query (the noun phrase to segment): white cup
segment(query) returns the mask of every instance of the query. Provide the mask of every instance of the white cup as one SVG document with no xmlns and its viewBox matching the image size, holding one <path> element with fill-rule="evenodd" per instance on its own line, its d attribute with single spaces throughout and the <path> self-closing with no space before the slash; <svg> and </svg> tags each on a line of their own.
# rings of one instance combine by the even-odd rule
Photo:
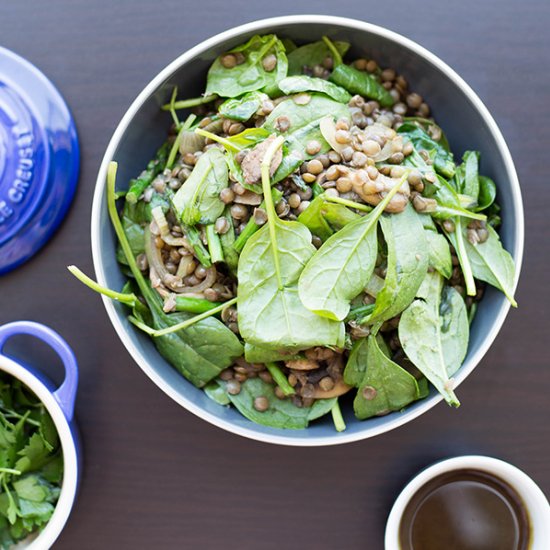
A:
<svg viewBox="0 0 550 550">
<path fill-rule="evenodd" d="M 400 550 L 399 535 L 400 522 L 404 512 L 410 500 L 417 491 L 432 479 L 446 473 L 458 470 L 476 470 L 489 473 L 501 479 L 510 485 L 520 496 L 525 506 L 530 522 L 530 550 L 548 550 L 550 546 L 550 506 L 545 495 L 532 479 L 516 467 L 499 459 L 483 456 L 470 455 L 451 458 L 437 463 L 423 470 L 406 485 L 395 502 L 387 521 L 385 535 L 385 550 Z"/>
</svg>

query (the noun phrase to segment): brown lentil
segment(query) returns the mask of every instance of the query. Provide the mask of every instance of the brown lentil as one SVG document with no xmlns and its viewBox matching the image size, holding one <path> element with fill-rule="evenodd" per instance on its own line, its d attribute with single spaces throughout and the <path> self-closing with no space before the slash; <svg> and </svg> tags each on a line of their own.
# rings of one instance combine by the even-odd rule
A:
<svg viewBox="0 0 550 550">
<path fill-rule="evenodd" d="M 262 61 L 262 65 L 265 71 L 270 72 L 274 70 L 277 65 L 277 58 L 274 54 L 270 54 L 265 57 L 264 57 Z"/>
<path fill-rule="evenodd" d="M 227 381 L 226 387 L 227 391 L 230 395 L 236 395 L 240 393 L 241 389 L 241 385 L 239 381 L 237 380 L 232 380 L 232 379 Z"/>
<path fill-rule="evenodd" d="M 336 131 L 335 135 L 335 139 L 337 143 L 342 144 L 346 144 L 350 143 L 351 139 L 351 135 L 348 130 L 340 129 Z"/>
<path fill-rule="evenodd" d="M 280 132 L 283 133 L 289 130 L 290 126 L 290 122 L 289 118 L 283 115 L 283 116 L 278 117 L 275 122 L 276 129 Z"/>
<path fill-rule="evenodd" d="M 306 145 L 306 153 L 309 155 L 316 155 L 321 149 L 321 144 L 319 141 L 315 140 L 310 140 Z"/>
<path fill-rule="evenodd" d="M 216 220 L 214 228 L 217 234 L 223 234 L 227 233 L 230 228 L 230 224 L 228 220 L 224 217 L 221 217 Z"/>
<path fill-rule="evenodd" d="M 220 193 L 220 200 L 225 204 L 230 204 L 234 199 L 235 195 L 233 190 L 229 188 L 224 188 Z"/>
<path fill-rule="evenodd" d="M 334 385 L 334 380 L 329 376 L 322 378 L 319 382 L 319 387 L 324 391 L 329 391 L 333 389 L 335 384 Z"/>
<path fill-rule="evenodd" d="M 264 225 L 267 221 L 268 218 L 265 210 L 261 208 L 255 208 L 253 213 L 253 217 L 254 221 L 257 225 Z"/>
<path fill-rule="evenodd" d="M 374 399 L 377 395 L 377 391 L 374 387 L 370 386 L 365 386 L 362 391 L 362 394 L 365 399 L 369 401 Z"/>
<path fill-rule="evenodd" d="M 336 188 L 339 193 L 347 193 L 351 191 L 353 186 L 351 180 L 347 177 L 344 176 L 337 179 L 336 184 Z"/>
<path fill-rule="evenodd" d="M 254 408 L 259 412 L 263 412 L 267 411 L 268 408 L 269 410 L 269 402 L 265 396 L 261 395 L 260 395 L 254 399 Z"/>
<path fill-rule="evenodd" d="M 222 66 L 229 69 L 234 68 L 237 64 L 237 59 L 234 54 L 229 53 L 222 56 L 220 61 L 221 61 Z"/>
<path fill-rule="evenodd" d="M 241 220 L 248 217 L 248 210 L 245 205 L 237 204 L 233 204 L 230 209 L 231 216 L 237 220 Z"/>
<path fill-rule="evenodd" d="M 300 205 L 301 201 L 300 195 L 297 193 L 292 193 L 288 198 L 288 203 L 290 207 L 294 209 L 299 207 L 298 206 Z"/>
</svg>

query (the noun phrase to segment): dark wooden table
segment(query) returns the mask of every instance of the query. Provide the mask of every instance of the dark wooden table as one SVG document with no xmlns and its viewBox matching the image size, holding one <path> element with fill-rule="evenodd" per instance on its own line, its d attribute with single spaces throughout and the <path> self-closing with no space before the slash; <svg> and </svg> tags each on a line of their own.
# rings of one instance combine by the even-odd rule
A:
<svg viewBox="0 0 550 550">
<path fill-rule="evenodd" d="M 465 453 L 482 453 L 500 457 L 522 468 L 550 493 L 549 359 L 547 350 L 550 322 L 548 233 L 550 205 L 549 163 L 550 127 L 548 120 L 550 33 L 550 4 L 547 0 L 442 2 L 438 0 L 378 2 L 281 0 L 277 2 L 162 0 L 152 2 L 59 0 L 24 0 L 0 4 L 0 43 L 36 63 L 62 90 L 77 120 L 82 148 L 82 169 L 78 193 L 70 214 L 55 238 L 28 264 L 0 279 L 0 323 L 25 318 L 44 322 L 60 332 L 75 349 L 82 371 L 77 410 L 85 451 L 85 466 L 79 498 L 57 547 L 69 549 L 130 548 L 353 549 L 381 549 L 386 516 L 402 485 L 419 469 L 440 458 Z M 222 431 L 186 412 L 154 386 L 134 363 L 115 334 L 99 298 L 76 282 L 64 268 L 73 262 L 92 274 L 89 231 L 92 194 L 100 160 L 115 126 L 137 93 L 165 64 L 196 43 L 231 26 L 269 16 L 312 11 L 360 18 L 384 25 L 419 42 L 451 65 L 473 86 L 497 120 L 510 147 L 522 184 L 526 213 L 526 252 L 517 299 L 521 308 L 511 312 L 497 340 L 474 374 L 459 389 L 463 405 L 457 412 L 441 404 L 410 424 L 371 440 L 329 448 L 287 448 L 258 443 Z"/>
</svg>

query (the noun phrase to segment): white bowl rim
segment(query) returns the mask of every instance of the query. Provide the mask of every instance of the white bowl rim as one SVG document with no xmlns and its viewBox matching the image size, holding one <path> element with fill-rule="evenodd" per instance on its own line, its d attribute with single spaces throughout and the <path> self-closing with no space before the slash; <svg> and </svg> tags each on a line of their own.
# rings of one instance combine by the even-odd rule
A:
<svg viewBox="0 0 550 550">
<path fill-rule="evenodd" d="M 432 479 L 447 472 L 466 469 L 482 471 L 496 476 L 508 483 L 521 495 L 529 494 L 547 520 L 546 525 L 550 520 L 550 505 L 544 493 L 531 477 L 517 467 L 503 460 L 489 456 L 477 455 L 464 455 L 441 460 L 420 471 L 403 489 L 394 503 L 387 520 L 385 534 L 385 550 L 399 550 L 399 528 L 401 519 L 406 506 L 417 491 Z M 542 546 L 532 546 L 534 541 L 530 541 L 530 550 L 541 550 Z M 538 527 L 533 525 L 533 531 Z M 518 488 L 518 482 L 522 484 Z"/>
<path fill-rule="evenodd" d="M 132 119 L 150 95 L 180 67 L 205 51 L 243 33 L 259 31 L 273 26 L 287 24 L 311 24 L 340 25 L 375 34 L 395 42 L 431 63 L 459 87 L 473 105 L 484 120 L 496 141 L 510 179 L 516 222 L 516 241 L 513 255 L 516 266 L 514 290 L 517 286 L 521 269 L 524 241 L 524 218 L 521 192 L 517 175 L 510 152 L 496 123 L 483 102 L 466 82 L 452 69 L 434 54 L 415 42 L 395 32 L 373 24 L 349 18 L 321 15 L 292 15 L 257 20 L 225 31 L 205 40 L 182 54 L 163 69 L 147 84 L 130 106 L 119 123 L 108 145 L 100 166 L 93 199 L 91 222 L 91 235 L 93 263 L 99 284 L 106 285 L 106 278 L 100 250 L 100 214 L 103 198 L 108 164 L 112 159 L 120 140 Z M 332 435 L 313 437 L 288 437 L 259 432 L 219 418 L 198 406 L 175 390 L 159 376 L 129 339 L 111 300 L 102 295 L 105 307 L 117 334 L 130 354 L 146 375 L 163 391 L 175 401 L 194 414 L 216 426 L 236 434 L 256 440 L 271 443 L 296 446 L 321 446 L 341 444 L 360 440 L 387 432 L 404 424 L 423 414 L 442 400 L 442 395 L 432 395 L 412 411 L 396 416 L 381 426 L 354 433 L 336 432 Z M 482 345 L 474 352 L 467 365 L 463 365 L 455 378 L 457 386 L 470 374 L 488 350 L 498 333 L 510 308 L 507 301 L 501 308 Z"/>
<path fill-rule="evenodd" d="M 27 546 L 28 550 L 41 550 L 51 547 L 63 529 L 67 521 L 76 497 L 78 481 L 78 459 L 75 441 L 66 417 L 52 393 L 38 378 L 23 366 L 7 356 L 0 354 L 0 370 L 9 374 L 22 382 L 31 389 L 46 408 L 53 420 L 59 436 L 63 454 L 63 479 L 59 498 L 52 516 L 44 528 L 32 542 Z"/>
</svg>

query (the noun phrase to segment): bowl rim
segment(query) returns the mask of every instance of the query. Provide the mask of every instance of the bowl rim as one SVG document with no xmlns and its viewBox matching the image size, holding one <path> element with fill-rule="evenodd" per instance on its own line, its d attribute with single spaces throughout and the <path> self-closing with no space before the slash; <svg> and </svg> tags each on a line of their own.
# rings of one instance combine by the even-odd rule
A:
<svg viewBox="0 0 550 550">
<path fill-rule="evenodd" d="M 464 93 L 485 122 L 496 142 L 510 180 L 514 206 L 516 242 L 512 254 L 516 267 L 514 290 L 517 286 L 522 264 L 524 241 L 524 219 L 522 198 L 518 178 L 510 152 L 495 121 L 482 101 L 468 84 L 450 67 L 438 57 L 412 40 L 383 27 L 355 19 L 323 15 L 312 15 L 302 14 L 261 19 L 235 27 L 210 37 L 183 53 L 161 70 L 143 89 L 129 107 L 114 131 L 101 163 L 94 192 L 91 219 L 91 239 L 94 268 L 99 284 L 106 285 L 106 277 L 100 249 L 100 212 L 102 205 L 108 164 L 112 159 L 120 141 L 132 119 L 148 98 L 182 66 L 209 49 L 244 33 L 259 32 L 285 24 L 323 24 L 329 26 L 337 25 L 374 34 L 394 42 L 429 62 L 445 75 Z M 130 354 L 143 371 L 161 390 L 186 409 L 210 423 L 233 433 L 259 441 L 292 446 L 320 446 L 340 444 L 356 441 L 384 433 L 400 426 L 423 414 L 442 400 L 441 394 L 430 396 L 413 410 L 393 417 L 383 425 L 370 428 L 365 424 L 365 429 L 355 433 L 336 433 L 326 436 L 290 437 L 265 433 L 241 426 L 215 416 L 176 391 L 158 375 L 130 340 L 113 304 L 107 297 L 101 296 L 108 315 L 120 339 Z M 507 299 L 502 305 L 482 345 L 474 351 L 468 363 L 463 365 L 455 377 L 457 387 L 472 372 L 494 341 L 509 311 L 510 305 Z"/>
<path fill-rule="evenodd" d="M 0 370 L 9 374 L 22 382 L 31 389 L 46 408 L 53 420 L 60 439 L 63 456 L 63 477 L 60 494 L 52 516 L 45 526 L 26 548 L 36 550 L 50 548 L 63 530 L 71 512 L 76 496 L 78 485 L 78 474 L 79 466 L 76 442 L 69 423 L 61 407 L 50 390 L 46 387 L 44 383 L 22 365 L 6 355 L 0 354 Z"/>
</svg>

